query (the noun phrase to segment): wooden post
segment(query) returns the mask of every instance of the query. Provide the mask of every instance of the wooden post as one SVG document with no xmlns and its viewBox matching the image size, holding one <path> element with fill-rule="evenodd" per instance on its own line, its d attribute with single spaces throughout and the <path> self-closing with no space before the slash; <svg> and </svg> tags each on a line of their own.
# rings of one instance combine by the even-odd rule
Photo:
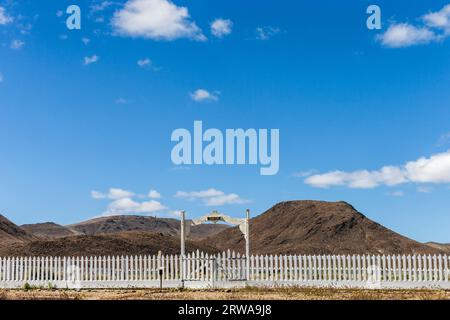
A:
<svg viewBox="0 0 450 320">
<path fill-rule="evenodd" d="M 181 245 L 181 253 L 180 257 L 181 261 L 181 271 L 180 269 L 181 281 L 182 287 L 184 287 L 185 275 L 186 270 L 185 247 L 185 211 L 181 211 L 181 227 L 180 231 Z"/>
<path fill-rule="evenodd" d="M 248 208 L 246 211 L 246 223 L 245 227 L 246 233 L 245 237 L 246 239 L 246 277 L 248 281 L 250 278 L 250 232 L 249 228 L 250 220 L 250 211 Z"/>
</svg>

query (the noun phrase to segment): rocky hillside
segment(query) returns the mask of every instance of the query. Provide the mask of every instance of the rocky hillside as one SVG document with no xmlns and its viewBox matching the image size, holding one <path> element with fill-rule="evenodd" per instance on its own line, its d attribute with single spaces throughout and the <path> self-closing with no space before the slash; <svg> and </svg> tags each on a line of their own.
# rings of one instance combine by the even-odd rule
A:
<svg viewBox="0 0 450 320">
<path fill-rule="evenodd" d="M 7 245 L 14 242 L 26 242 L 30 241 L 37 240 L 37 237 L 21 228 L 10 221 L 4 216 L 0 215 L 0 243 L 3 245 Z"/>
<path fill-rule="evenodd" d="M 57 238 L 70 236 L 77 235 L 81 235 L 82 233 L 76 231 L 64 226 L 62 226 L 52 222 L 45 222 L 47 223 L 28 224 L 20 226 L 21 228 L 32 234 L 41 238 Z"/>
<path fill-rule="evenodd" d="M 251 252 L 261 254 L 346 254 L 361 253 L 385 254 L 400 253 L 404 254 L 423 253 L 442 253 L 442 250 L 428 246 L 405 237 L 369 219 L 347 203 L 343 202 L 299 201 L 290 201 L 277 204 L 266 212 L 252 219 L 250 226 Z M 236 227 L 222 232 L 204 241 L 221 249 L 232 249 L 244 252 L 245 242 L 242 235 Z"/>
<path fill-rule="evenodd" d="M 100 256 L 111 255 L 142 255 L 157 254 L 159 250 L 164 254 L 180 254 L 180 240 L 179 238 L 160 233 L 138 232 L 123 232 L 111 234 L 72 236 L 63 238 L 38 240 L 26 242 L 12 243 L 6 246 L 0 245 L 0 256 L 92 256 L 96 255 Z M 188 251 L 198 250 L 212 253 L 218 250 L 206 244 L 202 244 L 191 241 L 187 241 L 186 246 Z"/>
<path fill-rule="evenodd" d="M 110 217 L 102 217 L 67 226 L 69 229 L 85 235 L 91 235 L 108 234 L 121 232 L 134 231 L 150 232 L 161 233 L 173 236 L 178 236 L 180 231 L 180 221 L 176 219 L 149 217 L 151 216 L 114 216 Z M 218 233 L 229 227 L 225 225 L 203 224 L 205 225 L 193 226 L 191 228 L 191 233 L 189 238 L 192 240 L 199 240 Z"/>
</svg>

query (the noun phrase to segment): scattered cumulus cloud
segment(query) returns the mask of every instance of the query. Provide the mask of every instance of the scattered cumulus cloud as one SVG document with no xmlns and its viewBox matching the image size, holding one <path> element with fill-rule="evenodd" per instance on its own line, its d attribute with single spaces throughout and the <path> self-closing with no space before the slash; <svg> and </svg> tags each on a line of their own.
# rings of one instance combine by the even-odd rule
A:
<svg viewBox="0 0 450 320">
<path fill-rule="evenodd" d="M 91 4 L 90 9 L 90 13 L 92 14 L 94 13 L 103 11 L 108 8 L 114 5 L 115 3 L 111 1 L 100 1 L 102 2 L 98 2 Z"/>
<path fill-rule="evenodd" d="M 162 197 L 160 193 L 158 191 L 151 189 L 148 193 L 148 198 L 153 199 L 158 199 Z"/>
<path fill-rule="evenodd" d="M 435 12 L 431 12 L 423 16 L 423 18 L 422 18 L 426 25 L 433 28 L 437 28 L 442 30 L 448 34 L 450 31 L 450 4 L 445 5 L 440 11 Z"/>
<path fill-rule="evenodd" d="M 305 179 L 305 183 L 311 186 L 319 188 L 327 188 L 337 186 L 341 186 L 358 189 L 371 189 L 382 185 L 387 186 L 394 186 L 407 183 L 450 183 L 450 150 L 445 152 L 436 154 L 429 157 L 422 157 L 414 161 L 410 161 L 401 166 L 386 166 L 376 171 L 362 170 L 349 172 L 341 171 L 334 171 L 310 176 Z"/>
<path fill-rule="evenodd" d="M 14 50 L 19 50 L 23 48 L 25 44 L 25 42 L 21 40 L 16 39 L 11 41 L 10 48 Z"/>
<path fill-rule="evenodd" d="M 206 39 L 201 30 L 191 19 L 187 8 L 178 6 L 168 0 L 128 0 L 122 8 L 114 13 L 111 23 L 113 27 L 115 34 L 122 36 L 139 37 L 148 39 L 169 41 L 184 38 L 199 41 L 205 41 Z"/>
<path fill-rule="evenodd" d="M 257 27 L 256 30 L 256 38 L 259 40 L 267 40 L 273 37 L 279 33 L 280 33 L 281 30 L 279 28 L 270 26 L 264 26 L 260 27 Z"/>
<path fill-rule="evenodd" d="M 7 14 L 6 9 L 4 7 L 0 6 L 0 25 L 6 25 L 12 22 L 13 20 L 13 18 Z"/>
<path fill-rule="evenodd" d="M 111 200 L 102 216 L 122 215 L 135 214 L 149 214 L 166 210 L 167 207 L 154 199 L 158 198 L 157 195 L 162 196 L 155 190 L 150 190 L 147 197 L 151 200 L 139 201 L 132 199 L 139 196 L 134 193 L 135 192 L 118 188 L 110 188 L 108 192 L 105 193 L 97 191 L 91 191 L 91 196 L 93 199 L 100 200 L 106 199 Z"/>
<path fill-rule="evenodd" d="M 198 102 L 219 101 L 218 92 L 212 93 L 204 89 L 198 89 L 191 93 L 190 92 L 190 96 L 194 101 Z"/>
<path fill-rule="evenodd" d="M 202 202 L 206 206 L 220 206 L 232 204 L 244 204 L 249 202 L 249 200 L 243 199 L 238 195 L 234 193 L 226 194 L 225 192 L 212 188 L 206 190 L 189 192 L 182 191 L 178 191 L 175 195 L 175 197 L 192 201 L 198 200 Z"/>
<path fill-rule="evenodd" d="M 137 61 L 137 65 L 141 68 L 149 70 L 158 71 L 159 71 L 163 68 L 155 66 L 152 60 L 148 58 L 142 58 Z"/>
<path fill-rule="evenodd" d="M 231 20 L 227 19 L 222 19 L 221 18 L 214 20 L 211 24 L 211 33 L 215 36 L 219 38 L 221 38 L 225 36 L 230 34 L 232 31 L 233 22 Z"/>
<path fill-rule="evenodd" d="M 147 68 L 152 66 L 152 61 L 148 58 L 143 58 L 145 59 L 140 59 L 137 61 L 137 65 L 142 68 Z"/>
<path fill-rule="evenodd" d="M 310 176 L 318 172 L 316 171 L 318 170 L 313 169 L 311 170 L 302 171 L 294 172 L 293 175 L 294 177 L 303 178 Z"/>
<path fill-rule="evenodd" d="M 426 44 L 437 39 L 436 35 L 432 31 L 425 27 L 416 27 L 407 23 L 402 23 L 400 24 L 396 24 L 389 26 L 386 32 L 379 37 L 379 38 L 383 46 L 394 48 L 405 47 L 422 44 Z"/>
<path fill-rule="evenodd" d="M 94 54 L 95 55 L 89 56 L 84 57 L 84 59 L 83 63 L 85 66 L 98 62 L 99 58 L 99 56 L 98 56 Z"/>
<path fill-rule="evenodd" d="M 117 199 L 134 197 L 135 195 L 133 192 L 126 190 L 118 188 L 110 188 L 108 192 L 107 193 L 103 193 L 98 191 L 91 191 L 91 197 L 94 199 L 113 199 L 117 200 Z"/>
<path fill-rule="evenodd" d="M 450 3 L 438 11 L 429 13 L 424 15 L 418 19 L 419 23 L 415 24 L 407 23 L 392 23 L 385 32 L 377 36 L 377 38 L 384 47 L 395 48 L 408 47 L 418 45 L 422 45 L 434 42 L 442 41 L 450 35 Z"/>
<path fill-rule="evenodd" d="M 136 201 L 129 198 L 124 198 L 113 201 L 109 204 L 106 210 L 103 214 L 103 216 L 125 215 L 132 214 L 148 214 L 167 209 L 167 207 L 163 205 L 158 201 L 152 200 L 141 202 Z"/>
</svg>

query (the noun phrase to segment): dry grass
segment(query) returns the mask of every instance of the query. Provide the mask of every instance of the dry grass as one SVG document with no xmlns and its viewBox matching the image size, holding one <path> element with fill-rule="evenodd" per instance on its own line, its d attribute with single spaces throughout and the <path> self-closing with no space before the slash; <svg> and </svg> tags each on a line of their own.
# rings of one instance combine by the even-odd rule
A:
<svg viewBox="0 0 450 320">
<path fill-rule="evenodd" d="M 38 289 L 26 291 L 24 290 L 0 290 L 0 299 L 29 300 L 33 300 L 37 299 L 42 300 L 76 300 L 80 299 L 85 300 L 431 300 L 450 300 L 450 290 L 371 290 L 337 289 L 293 288 L 276 288 L 272 289 L 252 288 L 246 288 L 244 289 L 222 290 L 196 290 L 166 289 L 106 290 L 83 290 L 79 291 L 65 290 L 48 290 Z"/>
</svg>

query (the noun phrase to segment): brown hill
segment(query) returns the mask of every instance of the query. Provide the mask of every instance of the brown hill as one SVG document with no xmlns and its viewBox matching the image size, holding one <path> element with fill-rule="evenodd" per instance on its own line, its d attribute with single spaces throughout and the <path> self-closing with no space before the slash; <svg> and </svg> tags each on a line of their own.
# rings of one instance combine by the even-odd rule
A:
<svg viewBox="0 0 450 320">
<path fill-rule="evenodd" d="M 433 242 L 427 242 L 425 244 L 433 248 L 434 248 L 445 251 L 448 254 L 450 254 L 450 244 L 446 243 L 448 244 Z"/>
<path fill-rule="evenodd" d="M 89 235 L 107 234 L 131 231 L 154 232 L 161 233 L 173 236 L 178 236 L 180 231 L 180 221 L 176 219 L 149 217 L 150 216 L 113 216 L 109 217 L 102 217 L 67 226 L 71 230 L 76 231 L 82 234 Z M 191 229 L 190 240 L 200 240 L 212 235 L 221 232 L 229 226 L 223 225 L 204 224 L 206 225 L 192 226 Z"/>
<path fill-rule="evenodd" d="M 300 201 L 281 202 L 261 215 L 251 219 L 250 228 L 250 244 L 252 253 L 261 254 L 355 254 L 359 253 L 384 254 L 400 253 L 404 254 L 423 253 L 442 253 L 440 249 L 433 248 L 400 235 L 369 219 L 357 211 L 350 205 L 344 202 Z M 237 228 L 231 228 L 220 233 L 214 237 L 209 238 L 204 241 L 223 250 L 228 248 L 244 252 L 245 242 L 241 233 Z"/>
<path fill-rule="evenodd" d="M 6 218 L 0 214 L 0 244 L 7 245 L 14 242 L 23 242 L 35 240 L 38 238 L 36 237 L 13 223 Z"/>
<path fill-rule="evenodd" d="M 62 226 L 52 222 L 43 223 L 31 224 L 22 225 L 21 228 L 32 234 L 41 238 L 57 238 L 70 236 L 77 235 L 82 234 L 67 227 Z"/>
<path fill-rule="evenodd" d="M 180 242 L 179 238 L 160 233 L 138 232 L 123 232 L 111 234 L 73 236 L 62 238 L 41 240 L 19 243 L 12 243 L 7 246 L 0 246 L 0 256 L 92 256 L 96 255 L 100 256 L 109 255 L 140 255 L 157 254 L 160 249 L 163 254 L 180 254 Z M 187 251 L 191 251 L 198 250 L 211 253 L 218 250 L 208 245 L 201 244 L 191 241 L 187 241 L 186 246 Z"/>
</svg>

